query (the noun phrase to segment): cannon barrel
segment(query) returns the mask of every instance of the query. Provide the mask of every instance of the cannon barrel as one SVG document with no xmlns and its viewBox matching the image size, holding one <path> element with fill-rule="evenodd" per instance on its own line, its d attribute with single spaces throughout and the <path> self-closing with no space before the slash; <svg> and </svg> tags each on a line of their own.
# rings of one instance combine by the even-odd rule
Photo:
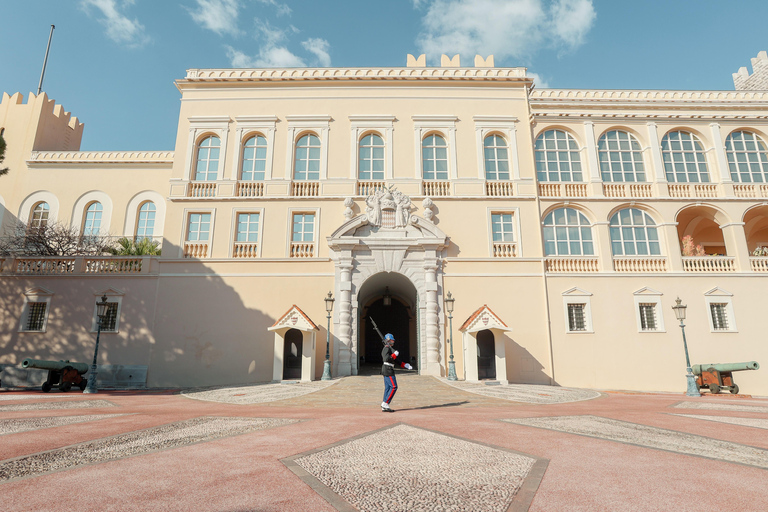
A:
<svg viewBox="0 0 768 512">
<path fill-rule="evenodd" d="M 719 372 L 730 372 L 748 370 L 757 370 L 760 366 L 758 362 L 754 361 L 749 362 L 718 364 L 700 364 L 692 365 L 692 372 L 697 375 L 701 375 L 702 371 L 706 371 L 710 368 L 713 368 Z"/>
<path fill-rule="evenodd" d="M 74 363 L 67 361 L 61 361 L 39 360 L 27 358 L 22 361 L 22 368 L 29 368 L 46 370 L 61 371 L 67 367 L 73 367 L 80 375 L 84 374 L 89 370 L 89 366 L 85 363 Z"/>
</svg>

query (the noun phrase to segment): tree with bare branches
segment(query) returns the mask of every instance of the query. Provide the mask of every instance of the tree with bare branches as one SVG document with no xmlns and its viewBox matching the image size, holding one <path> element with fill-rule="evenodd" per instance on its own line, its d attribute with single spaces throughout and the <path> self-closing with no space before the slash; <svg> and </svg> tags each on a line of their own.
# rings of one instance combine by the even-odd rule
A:
<svg viewBox="0 0 768 512">
<path fill-rule="evenodd" d="M 112 236 L 82 236 L 76 228 L 57 222 L 49 222 L 36 227 L 30 227 L 23 223 L 19 222 L 11 229 L 9 234 L 0 238 L 0 255 L 29 256 L 61 256 L 110 254 L 115 244 Z"/>
</svg>

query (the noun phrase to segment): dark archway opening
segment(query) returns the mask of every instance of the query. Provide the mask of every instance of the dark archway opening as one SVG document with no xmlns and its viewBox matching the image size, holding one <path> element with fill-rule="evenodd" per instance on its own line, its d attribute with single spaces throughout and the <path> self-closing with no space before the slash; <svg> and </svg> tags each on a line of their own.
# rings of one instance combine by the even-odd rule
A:
<svg viewBox="0 0 768 512">
<path fill-rule="evenodd" d="M 283 376 L 283 380 L 301 379 L 302 363 L 302 353 L 303 337 L 302 332 L 296 329 L 291 329 L 286 332 L 284 339 Z"/>
<path fill-rule="evenodd" d="M 410 362 L 411 358 L 410 339 L 410 315 L 407 307 L 398 300 L 393 298 L 390 305 L 384 305 L 384 299 L 378 299 L 365 309 L 365 319 L 373 318 L 382 334 L 392 333 L 396 340 L 394 348 L 400 352 L 399 356 L 402 361 Z M 365 348 L 364 355 L 366 363 L 381 366 L 383 345 L 380 337 L 375 331 L 373 324 L 366 320 L 364 337 L 365 341 Z"/>
<path fill-rule="evenodd" d="M 478 368 L 478 379 L 496 379 L 495 350 L 495 343 L 494 334 L 488 329 L 477 332 L 477 342 L 478 356 L 477 360 Z"/>
</svg>

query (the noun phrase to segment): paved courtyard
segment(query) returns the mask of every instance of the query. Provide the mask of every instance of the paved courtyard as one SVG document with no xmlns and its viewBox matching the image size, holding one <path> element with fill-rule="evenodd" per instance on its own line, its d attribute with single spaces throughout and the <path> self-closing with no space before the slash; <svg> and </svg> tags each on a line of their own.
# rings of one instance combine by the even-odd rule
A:
<svg viewBox="0 0 768 512">
<path fill-rule="evenodd" d="M 3 510 L 226 511 L 522 511 L 766 510 L 768 499 L 768 399 L 725 395 L 691 398 L 678 394 L 604 392 L 544 386 L 466 384 L 402 373 L 392 415 L 379 411 L 383 388 L 380 376 L 349 377 L 326 382 L 270 384 L 189 390 L 107 391 L 96 394 L 0 390 L 0 500 Z"/>
</svg>

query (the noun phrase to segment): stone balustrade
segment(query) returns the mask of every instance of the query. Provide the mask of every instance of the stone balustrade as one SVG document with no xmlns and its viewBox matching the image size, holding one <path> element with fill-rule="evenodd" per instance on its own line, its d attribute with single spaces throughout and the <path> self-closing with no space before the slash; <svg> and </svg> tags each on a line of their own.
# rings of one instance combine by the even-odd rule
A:
<svg viewBox="0 0 768 512">
<path fill-rule="evenodd" d="M 451 185 L 449 181 L 426 180 L 422 182 L 422 195 L 429 197 L 446 197 L 451 195 Z"/>
<path fill-rule="evenodd" d="M 595 272 L 599 271 L 599 264 L 598 257 L 594 256 L 550 256 L 545 259 L 547 272 L 556 273 L 582 273 Z"/>
<path fill-rule="evenodd" d="M 314 242 L 292 242 L 290 248 L 290 258 L 310 258 L 314 257 L 315 250 L 315 246 Z"/>
<path fill-rule="evenodd" d="M 686 272 L 735 272 L 735 258 L 726 256 L 688 256 L 682 258 L 683 262 L 683 267 Z"/>
<path fill-rule="evenodd" d="M 185 258 L 197 258 L 195 259 L 207 258 L 209 255 L 209 247 L 208 242 L 185 242 L 183 254 Z"/>
<path fill-rule="evenodd" d="M 375 193 L 376 190 L 382 189 L 386 188 L 386 183 L 383 181 L 357 181 L 357 195 L 366 197 Z"/>
<path fill-rule="evenodd" d="M 753 272 L 768 272 L 768 257 L 750 257 L 750 267 Z"/>
<path fill-rule="evenodd" d="M 540 197 L 587 197 L 588 193 L 586 183 L 553 183 L 539 183 L 538 189 Z"/>
<path fill-rule="evenodd" d="M 644 197 L 648 198 L 652 197 L 652 185 L 649 183 L 603 183 L 603 190 L 605 197 L 620 198 Z"/>
<path fill-rule="evenodd" d="M 493 242 L 493 258 L 512 258 L 516 257 L 516 242 Z"/>
<path fill-rule="evenodd" d="M 22 256 L 0 259 L 0 272 L 8 274 L 27 275 L 44 275 L 48 276 L 63 275 L 117 275 L 146 274 L 150 272 L 152 256 L 83 256 Z"/>
<path fill-rule="evenodd" d="M 233 248 L 232 257 L 235 258 L 247 259 L 254 258 L 258 257 L 258 242 L 235 242 Z"/>
<path fill-rule="evenodd" d="M 237 183 L 236 192 L 237 197 L 260 197 L 264 196 L 264 182 L 257 182 L 241 181 Z"/>
<path fill-rule="evenodd" d="M 320 182 L 316 181 L 293 181 L 291 189 L 291 195 L 295 197 L 315 197 L 319 196 L 320 188 Z"/>
<path fill-rule="evenodd" d="M 515 195 L 514 190 L 514 183 L 505 181 L 487 181 L 485 185 L 486 185 L 486 195 L 490 197 L 511 197 Z"/>
<path fill-rule="evenodd" d="M 733 187 L 735 197 L 744 198 L 768 198 L 768 184 L 734 184 Z"/>
<path fill-rule="evenodd" d="M 187 197 L 203 198 L 216 197 L 217 187 L 217 183 L 213 182 L 197 182 L 193 181 L 188 184 L 187 191 Z"/>
<path fill-rule="evenodd" d="M 718 184 L 670 183 L 668 185 L 669 196 L 676 198 L 712 198 L 719 197 Z"/>
<path fill-rule="evenodd" d="M 667 272 L 667 259 L 663 256 L 614 256 L 613 260 L 615 272 Z"/>
</svg>

